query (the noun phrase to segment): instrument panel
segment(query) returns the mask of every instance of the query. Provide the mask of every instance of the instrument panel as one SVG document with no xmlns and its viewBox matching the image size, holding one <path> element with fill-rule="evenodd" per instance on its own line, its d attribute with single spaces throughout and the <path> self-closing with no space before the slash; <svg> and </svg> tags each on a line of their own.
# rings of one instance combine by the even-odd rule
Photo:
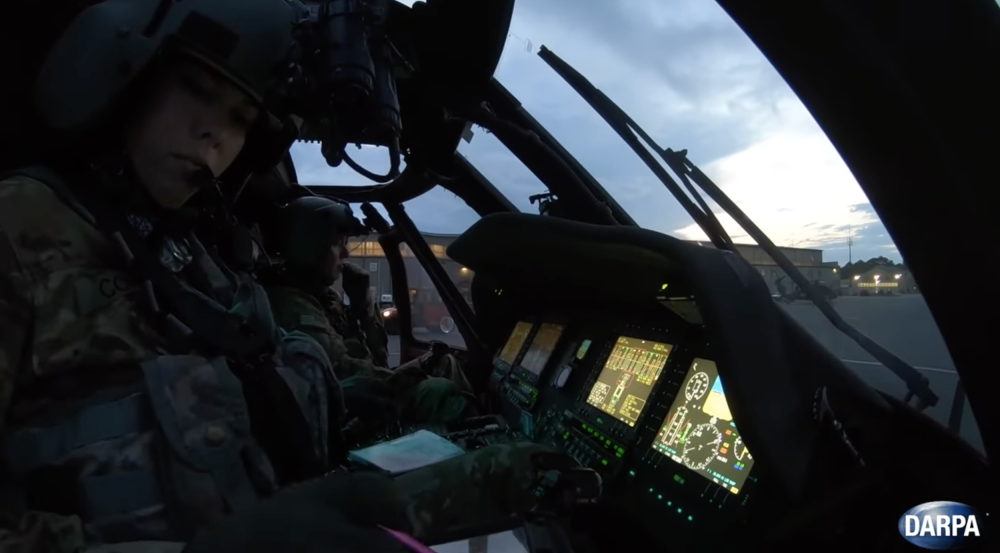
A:
<svg viewBox="0 0 1000 553">
<path fill-rule="evenodd" d="M 641 414 L 662 371 L 665 367 L 672 345 L 619 335 L 611 352 L 590 388 L 585 402 L 633 428 Z"/>
<path fill-rule="evenodd" d="M 503 415 L 517 433 L 528 439 L 553 446 L 603 475 L 606 501 L 656 533 L 684 528 L 682 542 L 718 530 L 720 524 L 743 524 L 757 482 L 751 453 L 742 440 L 726 400 L 723 384 L 701 327 L 676 318 L 669 324 L 621 324 L 597 318 L 586 320 L 543 316 L 517 321 L 508 340 L 494 360 L 490 387 L 503 397 Z M 683 545 L 675 531 L 669 541 L 674 546 Z"/>
<path fill-rule="evenodd" d="M 653 450 L 688 468 L 733 494 L 738 495 L 753 467 L 753 458 L 739 434 L 729 408 L 717 369 L 713 361 L 696 357 L 691 363 L 679 392 L 674 398 L 666 418 L 652 441 Z"/>
</svg>

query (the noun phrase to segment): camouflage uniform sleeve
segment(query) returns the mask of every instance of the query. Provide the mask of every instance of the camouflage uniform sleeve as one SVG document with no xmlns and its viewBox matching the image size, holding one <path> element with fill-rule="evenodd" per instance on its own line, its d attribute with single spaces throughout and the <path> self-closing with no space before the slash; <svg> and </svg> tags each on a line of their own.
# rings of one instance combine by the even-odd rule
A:
<svg viewBox="0 0 1000 553">
<path fill-rule="evenodd" d="M 365 310 L 359 317 L 361 329 L 365 337 L 365 343 L 375 364 L 387 368 L 389 364 L 388 355 L 388 335 L 385 329 L 385 325 L 381 310 L 373 297 L 369 297 Z"/>
<path fill-rule="evenodd" d="M 328 317 L 335 319 L 354 319 L 353 323 L 348 326 L 357 330 L 358 336 L 344 339 L 352 357 L 369 359 L 376 365 L 382 367 L 389 367 L 388 352 L 388 337 L 381 314 L 381 310 L 372 297 L 366 295 L 366 301 L 362 309 L 357 309 L 352 305 L 349 309 L 344 306 L 343 296 L 337 291 L 331 288 L 329 292 Z"/>
<path fill-rule="evenodd" d="M 4 426 L 20 371 L 31 359 L 25 359 L 25 353 L 30 354 L 30 349 L 26 346 L 33 323 L 32 290 L 32 279 L 22 265 L 13 237 L 2 224 L 5 218 L 0 216 L 0 330 L 0 429 Z M 84 535 L 80 519 L 47 513 L 29 512 L 19 518 L 0 513 L 0 553 L 19 551 L 30 553 L 71 553 L 84 546 Z M 8 203 L 15 192 L 14 182 L 6 181 L 0 184 L 0 203 Z"/>
<path fill-rule="evenodd" d="M 309 293 L 288 287 L 270 287 L 268 293 L 275 319 L 278 325 L 288 331 L 301 331 L 315 338 L 326 352 L 330 359 L 337 377 L 343 379 L 360 374 L 376 374 L 387 370 L 366 359 L 356 359 L 349 355 L 348 348 L 342 336 L 336 332 L 328 320 L 321 304 Z"/>
<path fill-rule="evenodd" d="M 539 500 L 534 491 L 539 481 L 539 472 L 534 460 L 538 454 L 554 452 L 551 447 L 529 442 L 513 442 L 487 446 L 393 478 L 397 496 L 406 500 L 403 506 L 406 519 L 404 529 L 422 542 L 439 543 L 441 538 L 459 528 L 494 525 L 508 519 L 513 514 L 526 514 L 538 505 Z"/>
</svg>

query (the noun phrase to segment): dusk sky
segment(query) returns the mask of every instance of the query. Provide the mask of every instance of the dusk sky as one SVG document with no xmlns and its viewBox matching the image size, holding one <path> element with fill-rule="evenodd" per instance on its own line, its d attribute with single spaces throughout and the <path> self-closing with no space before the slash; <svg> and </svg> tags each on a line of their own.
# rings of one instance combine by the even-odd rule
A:
<svg viewBox="0 0 1000 553">
<path fill-rule="evenodd" d="M 496 76 L 551 133 L 586 167 L 642 226 L 686 239 L 705 239 L 702 232 L 644 164 L 589 106 L 536 55 L 543 44 L 578 70 L 634 118 L 661 146 L 688 151 L 690 157 L 780 246 L 823 248 L 825 260 L 848 262 L 847 234 L 853 231 L 853 259 L 883 256 L 899 261 L 899 254 L 850 171 L 798 98 L 738 26 L 712 0 L 631 0 L 627 2 L 588 2 L 584 10 L 579 0 L 522 0 L 517 2 L 507 44 Z M 463 143 L 459 150 L 522 211 L 537 212 L 527 199 L 546 188 L 493 137 L 477 128 L 470 144 Z M 405 206 L 421 231 L 459 234 L 478 218 L 471 209 L 447 191 L 437 189 Z M 315 144 L 298 144 L 292 149 L 301 184 L 367 184 L 367 180 L 345 167 L 328 168 Z M 384 172 L 388 164 L 385 150 L 366 148 L 351 152 L 353 158 L 372 170 Z M 733 220 L 719 216 L 736 242 L 753 243 Z"/>
</svg>

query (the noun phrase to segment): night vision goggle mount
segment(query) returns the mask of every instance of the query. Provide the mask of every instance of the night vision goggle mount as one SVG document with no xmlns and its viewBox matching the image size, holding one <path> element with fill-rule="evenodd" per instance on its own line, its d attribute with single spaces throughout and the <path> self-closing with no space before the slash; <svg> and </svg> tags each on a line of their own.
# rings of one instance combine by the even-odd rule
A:
<svg viewBox="0 0 1000 553">
<path fill-rule="evenodd" d="M 343 162 L 362 175 L 379 183 L 389 182 L 399 175 L 401 121 L 395 76 L 396 70 L 413 71 L 409 64 L 392 44 L 385 30 L 390 0 L 309 0 L 302 3 L 305 9 L 295 29 L 296 41 L 290 54 L 286 84 L 282 96 L 292 102 L 287 109 L 304 120 L 299 136 L 305 141 L 320 142 L 322 154 L 330 166 L 337 167 Z M 373 174 L 357 164 L 345 151 L 347 144 L 365 144 L 387 147 L 390 154 L 390 171 L 384 175 Z"/>
</svg>

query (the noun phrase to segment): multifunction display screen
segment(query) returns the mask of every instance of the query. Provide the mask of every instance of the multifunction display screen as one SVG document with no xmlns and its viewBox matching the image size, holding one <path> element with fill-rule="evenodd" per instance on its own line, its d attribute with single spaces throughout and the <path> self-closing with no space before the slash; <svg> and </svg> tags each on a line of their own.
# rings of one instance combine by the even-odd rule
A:
<svg viewBox="0 0 1000 553">
<path fill-rule="evenodd" d="M 564 329 L 564 326 L 547 323 L 543 323 L 539 329 L 533 339 L 528 351 L 522 359 L 520 363 L 520 367 L 537 376 L 541 374 L 558 343 Z"/>
<path fill-rule="evenodd" d="M 660 376 L 673 346 L 666 344 L 622 336 L 617 341 L 588 396 L 587 400 L 589 404 L 622 421 L 630 426 L 634 426 L 642 412 L 653 388 Z"/>
<path fill-rule="evenodd" d="M 698 358 L 694 360 L 685 377 L 683 385 L 671 406 L 667 416 L 653 443 L 653 449 L 690 469 L 734 494 L 739 494 L 753 465 L 753 459 L 737 430 L 731 415 L 716 365 L 713 361 Z"/>
<path fill-rule="evenodd" d="M 509 366 L 513 364 L 525 343 L 533 325 L 530 323 L 521 321 L 517 323 L 505 345 L 498 356 L 499 360 L 503 362 Z"/>
</svg>

